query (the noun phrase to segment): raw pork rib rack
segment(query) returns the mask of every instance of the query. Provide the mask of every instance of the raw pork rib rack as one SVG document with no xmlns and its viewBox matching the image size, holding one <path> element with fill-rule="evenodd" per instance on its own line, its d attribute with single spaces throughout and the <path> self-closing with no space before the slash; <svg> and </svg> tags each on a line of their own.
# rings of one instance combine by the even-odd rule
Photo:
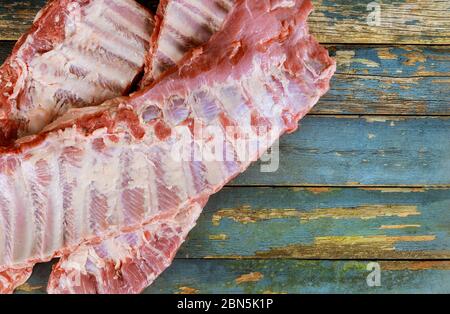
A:
<svg viewBox="0 0 450 314">
<path fill-rule="evenodd" d="M 175 67 L 188 51 L 201 45 L 207 42 L 212 35 L 221 27 L 228 13 L 233 6 L 234 0 L 161 0 L 155 18 L 155 30 L 152 36 L 152 43 L 150 52 L 146 58 L 145 74 L 141 82 L 141 87 L 145 87 L 164 73 L 171 68 Z"/>
<path fill-rule="evenodd" d="M 139 292 L 154 280 L 169 264 L 210 196 L 243 171 L 267 149 L 278 136 L 295 130 L 299 121 L 329 88 L 329 81 L 335 69 L 335 63 L 308 32 L 306 19 L 312 8 L 310 0 L 238 0 L 225 22 L 223 30 L 215 34 L 207 44 L 187 55 L 176 69 L 164 75 L 148 88 L 129 97 L 117 98 L 98 107 L 73 110 L 47 127 L 44 132 L 2 149 L 0 157 L 0 203 L 2 231 L 0 242 L 0 270 L 16 269 L 57 256 L 64 256 L 53 271 L 48 292 Z M 227 151 L 234 152 L 231 159 L 204 161 L 173 159 L 173 150 L 181 144 L 187 147 L 200 145 L 202 149 L 213 150 L 214 139 L 220 139 Z M 249 158 L 240 159 L 233 139 L 248 136 L 260 145 L 250 145 Z M 231 138 L 226 135 L 232 126 L 233 132 Z M 210 133 L 208 127 L 215 127 L 216 133 Z"/>
<path fill-rule="evenodd" d="M 135 79 L 142 69 L 154 23 L 152 14 L 132 0 L 52 0 L 45 8 L 40 11 L 30 31 L 19 39 L 10 57 L 0 68 L 0 146 L 8 144 L 22 136 L 37 133 L 57 116 L 62 114 L 70 108 L 97 105 L 109 99 L 126 94 Z"/>
</svg>

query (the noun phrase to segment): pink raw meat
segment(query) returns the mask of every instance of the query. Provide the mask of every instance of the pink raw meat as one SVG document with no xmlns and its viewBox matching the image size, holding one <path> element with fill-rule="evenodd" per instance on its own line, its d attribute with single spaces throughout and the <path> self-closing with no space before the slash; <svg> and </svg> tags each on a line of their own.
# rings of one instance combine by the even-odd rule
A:
<svg viewBox="0 0 450 314">
<path fill-rule="evenodd" d="M 111 273 L 111 265 L 121 264 L 136 265 L 142 265 L 142 259 L 145 255 L 140 254 L 137 259 L 136 254 L 145 250 L 154 250 L 153 243 L 148 242 L 130 243 L 124 237 L 118 237 L 113 239 L 105 241 L 99 245 L 84 245 L 68 256 L 64 256 L 56 266 L 50 281 L 49 291 L 53 293 L 131 293 L 140 291 L 150 284 L 164 268 L 147 268 L 142 266 L 133 268 L 135 271 L 132 282 L 128 282 L 121 277 Z M 212 35 L 221 27 L 234 2 L 230 0 L 164 0 L 160 2 L 155 18 L 156 22 L 150 52 L 146 59 L 146 71 L 140 85 L 145 87 L 177 64 L 188 51 L 207 42 Z M 95 253 L 100 248 L 108 247 L 110 251 L 120 249 L 121 254 L 101 256 Z M 174 255 L 183 241 L 177 241 L 178 246 L 169 248 Z M 195 224 L 183 226 L 187 233 Z M 137 231 L 133 238 L 140 238 L 141 231 Z M 113 284 L 113 278 L 120 278 Z M 146 263 L 152 263 L 148 257 Z M 129 273 L 129 269 L 123 272 Z M 152 225 L 152 230 L 156 230 Z"/>
<path fill-rule="evenodd" d="M 71 107 L 80 107 L 98 104 L 126 93 L 142 69 L 154 23 L 152 14 L 132 0 L 52 0 L 38 14 L 30 30 L 18 40 L 11 55 L 0 68 L 0 146 L 10 145 L 17 137 L 38 132 L 57 116 L 62 114 Z M 33 262 L 20 268 L 6 269 L 0 273 L 0 292 L 9 293 L 28 278 L 32 270 Z M 4 224 L 7 229 L 13 228 L 6 217 Z M 36 193 L 32 185 L 31 192 Z"/>
<path fill-rule="evenodd" d="M 118 238 L 125 232 L 144 232 L 141 227 L 152 229 L 151 225 L 163 221 L 175 227 L 177 214 L 197 204 L 201 207 L 209 196 L 245 169 L 264 152 L 279 135 L 296 129 L 298 120 L 311 108 L 328 88 L 329 80 L 335 68 L 334 62 L 307 32 L 306 18 L 311 9 L 310 1 L 248 1 L 239 1 L 223 28 L 228 31 L 218 32 L 208 44 L 186 57 L 178 69 L 166 75 L 151 88 L 138 93 L 129 98 L 120 98 L 96 108 L 74 110 L 47 128 L 46 132 L 19 142 L 13 147 L 5 148 L 0 159 L 0 184 L 5 187 L 0 194 L 4 198 L 2 213 L 9 225 L 20 226 L 17 232 L 0 242 L 3 258 L 0 264 L 7 268 L 42 260 L 73 251 L 78 245 L 95 244 L 100 240 Z M 186 146 L 200 145 L 205 149 L 211 149 L 214 138 L 223 138 L 223 146 L 233 153 L 230 160 L 194 161 L 178 161 L 173 159 L 173 149 L 181 143 Z M 250 145 L 249 158 L 240 160 L 233 138 L 249 136 L 259 145 Z M 34 185 L 38 193 L 20 195 L 25 187 Z M 170 259 L 178 249 L 176 244 L 163 253 Z M 121 272 L 132 268 L 121 269 L 118 262 L 117 274 L 122 278 L 134 278 Z M 142 285 L 134 287 L 132 280 L 127 282 L 132 292 L 141 291 Z M 182 239 L 194 223 L 178 230 Z M 159 238 L 172 239 L 171 231 L 178 228 L 169 226 L 167 237 L 159 234 Z M 33 207 L 33 199 L 39 199 L 45 206 Z M 219 127 L 219 133 L 209 133 L 208 126 Z M 116 262 L 121 260 L 112 252 L 105 252 Z M 147 278 L 148 283 L 159 273 L 159 269 Z M 227 135 L 231 125 L 235 128 L 230 139 Z M 59 278 L 66 273 L 57 268 Z M 23 178 L 24 172 L 31 175 Z M 41 219 L 33 219 L 37 214 Z"/>
<path fill-rule="evenodd" d="M 40 131 L 57 116 L 62 114 L 72 107 L 82 107 L 100 104 L 109 99 L 126 94 L 135 79 L 142 69 L 154 23 L 151 13 L 132 0 L 52 0 L 38 14 L 30 30 L 18 40 L 12 54 L 0 68 L 0 146 L 10 144 L 16 139 L 29 134 L 35 134 Z"/>
<path fill-rule="evenodd" d="M 103 294 L 134 293 L 140 292 L 153 282 L 159 274 L 165 270 L 171 263 L 178 249 L 184 241 L 188 233 L 195 224 L 203 206 L 197 203 L 193 203 L 189 207 L 181 209 L 172 216 L 149 223 L 137 231 L 127 232 L 115 237 L 101 241 L 99 244 L 91 244 L 83 245 L 70 254 L 70 258 L 62 258 L 52 272 L 48 287 L 50 293 L 92 294 L 99 293 Z"/>
</svg>

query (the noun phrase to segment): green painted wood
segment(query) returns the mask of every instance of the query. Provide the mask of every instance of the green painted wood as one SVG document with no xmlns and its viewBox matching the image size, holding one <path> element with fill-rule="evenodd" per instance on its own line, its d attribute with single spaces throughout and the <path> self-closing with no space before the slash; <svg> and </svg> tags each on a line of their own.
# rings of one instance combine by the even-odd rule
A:
<svg viewBox="0 0 450 314">
<path fill-rule="evenodd" d="M 353 116 L 309 116 L 300 122 L 300 129 L 292 134 L 283 136 L 280 142 L 280 158 L 278 170 L 273 173 L 262 173 L 259 161 L 230 184 L 237 185 L 332 185 L 358 186 L 365 185 L 399 185 L 408 186 L 439 185 L 446 186 L 450 185 L 450 160 L 448 156 L 450 149 L 450 117 L 425 117 Z"/>
<path fill-rule="evenodd" d="M 391 262 L 379 261 L 381 286 L 375 287 L 368 287 L 367 278 L 372 271 L 366 269 L 372 261 L 306 261 L 284 260 L 246 260 L 242 261 L 228 260 L 215 261 L 209 260 L 176 260 L 173 265 L 158 278 L 153 285 L 146 289 L 144 293 L 152 294 L 163 293 L 330 293 L 450 293 L 450 263 L 445 261 L 437 262 L 424 261 L 418 262 L 405 262 L 397 261 Z M 40 265 L 26 286 L 21 287 L 17 293 L 45 293 L 46 279 L 50 271 L 50 265 Z"/>
<path fill-rule="evenodd" d="M 450 189 L 366 188 L 263 188 L 243 187 L 241 188 L 227 188 L 212 197 L 207 205 L 196 226 L 179 252 L 178 258 L 260 258 L 347 259 L 450 259 Z"/>
<path fill-rule="evenodd" d="M 381 269 L 381 287 L 368 287 L 367 282 L 367 276 L 372 272 L 367 270 L 368 261 L 361 262 L 349 261 L 284 261 L 280 260 L 270 261 L 201 261 L 181 260 L 174 263 L 173 267 L 167 270 L 145 293 L 175 293 L 186 292 L 211 293 L 403 293 L 450 293 L 450 270 L 448 262 L 438 263 L 429 266 L 411 265 L 410 266 L 396 262 L 386 264 L 380 263 Z"/>
<path fill-rule="evenodd" d="M 352 43 L 429 44 L 450 44 L 450 22 L 448 18 L 450 11 L 450 3 L 446 0 L 386 0 L 382 1 L 380 16 L 381 18 L 379 26 L 370 26 L 367 21 L 369 14 L 373 13 L 373 9 L 368 8 L 369 3 L 376 2 L 371 0 L 313 0 L 316 9 L 311 16 L 309 22 L 312 31 L 322 43 Z M 28 27 L 39 9 L 45 4 L 45 0 L 26 0 L 22 1 L 0 0 L 0 40 L 16 40 Z M 146 1 L 142 0 L 145 5 L 155 8 L 158 1 L 150 0 Z"/>
</svg>

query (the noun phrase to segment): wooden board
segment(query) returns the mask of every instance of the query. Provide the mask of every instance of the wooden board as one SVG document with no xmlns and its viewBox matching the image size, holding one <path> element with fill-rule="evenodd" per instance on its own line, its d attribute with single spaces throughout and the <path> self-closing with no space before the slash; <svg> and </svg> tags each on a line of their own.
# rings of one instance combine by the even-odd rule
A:
<svg viewBox="0 0 450 314">
<path fill-rule="evenodd" d="M 311 30 L 322 43 L 365 43 L 416 44 L 450 44 L 450 21 L 448 17 L 450 13 L 450 3 L 446 0 L 382 0 L 380 7 L 380 21 L 379 25 L 368 24 L 369 15 L 375 13 L 377 8 L 368 5 L 378 1 L 368 0 L 351 1 L 345 0 L 313 0 L 316 9 L 311 16 L 310 21 Z M 45 4 L 45 0 L 26 0 L 22 1 L 0 0 L 0 40 L 16 40 L 28 27 L 39 9 Z M 153 8 L 158 1 L 140 1 Z"/>
</svg>

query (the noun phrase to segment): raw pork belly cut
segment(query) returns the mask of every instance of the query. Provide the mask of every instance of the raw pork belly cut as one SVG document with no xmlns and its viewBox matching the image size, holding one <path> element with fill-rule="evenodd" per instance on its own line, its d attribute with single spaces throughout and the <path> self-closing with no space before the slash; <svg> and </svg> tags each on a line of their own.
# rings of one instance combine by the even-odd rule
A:
<svg viewBox="0 0 450 314">
<path fill-rule="evenodd" d="M 297 129 L 297 123 L 327 90 L 336 64 L 308 33 L 306 19 L 311 9 L 310 0 L 273 1 L 241 0 L 227 20 L 224 31 L 217 33 L 208 44 L 188 55 L 177 70 L 168 74 L 150 88 L 127 98 L 120 98 L 96 108 L 74 110 L 48 127 L 45 132 L 4 149 L 0 158 L 1 223 L 5 232 L 0 240 L 0 270 L 45 260 L 72 252 L 81 244 L 79 253 L 85 253 L 87 264 L 77 259 L 78 254 L 69 255 L 54 271 L 48 288 L 59 287 L 54 292 L 64 291 L 68 270 L 76 270 L 89 279 L 78 291 L 125 291 L 138 292 L 165 268 L 193 224 L 174 218 L 187 209 L 201 207 L 209 197 L 245 169 L 265 151 L 279 135 Z M 200 144 L 210 149 L 214 138 L 224 138 L 223 145 L 230 151 L 238 151 L 236 144 L 225 135 L 230 126 L 235 126 L 232 138 L 248 136 L 265 145 L 250 145 L 250 158 L 241 160 L 236 152 L 230 160 L 178 161 L 173 159 L 173 149 L 181 143 L 187 146 Z M 156 266 L 152 265 L 157 257 L 143 258 L 129 253 L 132 246 L 146 248 L 159 244 L 155 237 L 169 241 L 171 247 L 154 252 L 166 257 Z M 102 264 L 105 259 L 115 263 L 115 274 L 126 281 L 121 286 L 102 290 L 88 285 L 107 284 L 110 278 Z M 128 247 L 117 249 L 116 240 L 126 235 Z M 210 126 L 219 127 L 220 134 L 212 134 L 207 131 Z M 133 258 L 122 261 L 121 251 Z M 266 141 L 268 133 L 275 134 L 270 141 Z M 97 271 L 104 272 L 96 277 L 89 276 Z M 179 239 L 173 236 L 174 231 L 179 233 Z M 197 127 L 205 131 L 196 133 Z M 53 280 L 63 279 L 55 285 Z M 167 227 L 157 225 L 162 221 Z M 148 227 L 149 233 L 142 238 Z M 34 189 L 35 193 L 24 193 Z M 138 277 L 137 285 L 132 281 Z"/>
<path fill-rule="evenodd" d="M 38 14 L 29 32 L 20 38 L 14 49 L 12 54 L 0 68 L 0 145 L 6 145 L 25 135 L 37 133 L 57 116 L 62 114 L 71 107 L 82 107 L 100 104 L 109 99 L 125 94 L 143 68 L 144 58 L 149 48 L 149 42 L 154 23 L 152 14 L 132 0 L 52 0 Z"/>
<path fill-rule="evenodd" d="M 162 0 L 159 5 L 155 19 L 155 30 L 152 36 L 150 52 L 146 58 L 145 73 L 141 83 L 141 87 L 145 87 L 158 78 L 165 72 L 176 65 L 184 56 L 188 51 L 201 45 L 207 42 L 212 35 L 221 27 L 228 13 L 231 9 L 235 1 L 233 0 Z"/>
</svg>

